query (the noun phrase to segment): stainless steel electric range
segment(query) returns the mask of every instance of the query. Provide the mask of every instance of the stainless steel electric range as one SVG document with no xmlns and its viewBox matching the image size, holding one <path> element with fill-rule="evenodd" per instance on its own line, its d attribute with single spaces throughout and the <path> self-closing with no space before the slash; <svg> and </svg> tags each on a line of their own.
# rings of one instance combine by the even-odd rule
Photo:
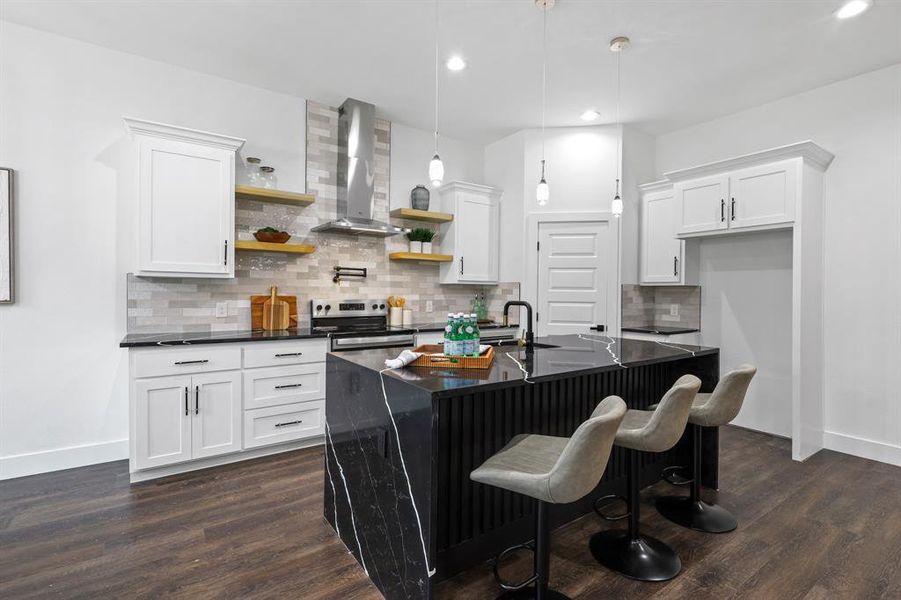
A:
<svg viewBox="0 0 901 600">
<path fill-rule="evenodd" d="M 369 349 L 376 348 L 409 347 L 413 345 L 415 331 L 411 329 L 392 328 L 388 326 L 388 308 L 386 299 L 312 299 L 311 304 L 311 323 L 313 331 L 328 333 L 331 341 L 331 350 Z"/>
</svg>

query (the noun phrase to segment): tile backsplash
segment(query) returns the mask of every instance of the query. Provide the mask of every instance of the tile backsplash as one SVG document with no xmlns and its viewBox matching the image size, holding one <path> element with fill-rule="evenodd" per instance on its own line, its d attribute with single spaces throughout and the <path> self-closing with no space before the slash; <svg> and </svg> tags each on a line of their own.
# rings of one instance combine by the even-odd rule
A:
<svg viewBox="0 0 901 600">
<path fill-rule="evenodd" d="M 250 328 L 250 296 L 267 294 L 270 285 L 277 285 L 281 295 L 297 295 L 301 321 L 309 320 L 310 298 L 382 298 L 390 295 L 405 296 L 417 322 L 442 321 L 448 312 L 468 309 L 473 294 L 481 288 L 474 286 L 438 285 L 439 267 L 435 264 L 389 261 L 388 253 L 407 249 L 404 236 L 385 238 L 310 233 L 311 227 L 336 217 L 337 195 L 338 109 L 314 102 L 307 102 L 307 192 L 316 195 L 316 203 L 301 209 L 281 205 L 242 200 L 237 202 L 236 227 L 239 239 L 247 239 L 258 227 L 271 226 L 293 233 L 292 243 L 308 243 L 316 246 L 316 253 L 300 256 L 272 253 L 236 252 L 235 278 L 226 280 L 187 278 L 142 278 L 129 273 L 127 283 L 128 333 L 241 330 Z M 374 219 L 388 221 L 391 126 L 387 120 L 376 120 Z M 519 282 L 483 287 L 491 316 L 499 318 L 505 301 L 520 298 Z M 366 280 L 332 282 L 333 266 L 368 268 Z M 227 302 L 228 317 L 216 317 L 216 304 Z M 426 312 L 427 301 L 433 302 L 433 312 Z M 406 222 L 407 227 L 417 226 L 417 222 Z"/>
<path fill-rule="evenodd" d="M 644 286 L 625 283 L 622 287 L 622 327 L 655 326 L 683 326 L 689 328 L 700 329 L 701 286 Z M 678 305 L 677 316 L 670 315 L 670 309 L 673 304 Z"/>
</svg>

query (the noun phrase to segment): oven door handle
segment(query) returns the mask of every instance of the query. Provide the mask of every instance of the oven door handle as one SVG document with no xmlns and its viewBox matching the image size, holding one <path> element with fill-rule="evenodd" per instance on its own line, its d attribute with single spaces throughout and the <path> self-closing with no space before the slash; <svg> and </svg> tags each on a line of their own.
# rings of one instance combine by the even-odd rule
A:
<svg viewBox="0 0 901 600">
<path fill-rule="evenodd" d="M 347 338 L 332 338 L 332 345 L 334 350 L 345 348 L 375 348 L 381 346 L 400 346 L 413 345 L 414 339 L 412 335 L 404 335 L 402 336 L 392 335 L 386 336 L 374 336 Z"/>
</svg>

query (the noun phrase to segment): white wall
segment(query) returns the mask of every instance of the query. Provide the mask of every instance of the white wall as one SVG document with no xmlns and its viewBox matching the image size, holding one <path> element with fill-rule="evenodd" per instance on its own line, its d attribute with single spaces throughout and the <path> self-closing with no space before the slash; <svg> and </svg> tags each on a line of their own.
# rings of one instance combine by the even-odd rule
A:
<svg viewBox="0 0 901 600">
<path fill-rule="evenodd" d="M 125 276 L 133 264 L 132 212 L 134 151 L 122 123 L 123 115 L 172 123 L 247 138 L 247 151 L 275 167 L 282 188 L 304 190 L 305 104 L 302 100 L 2 22 L 0 43 L 0 164 L 17 170 L 17 303 L 0 307 L 0 478 L 127 457 L 127 354 L 117 346 L 125 331 Z"/>
<path fill-rule="evenodd" d="M 811 138 L 837 156 L 824 177 L 825 243 L 825 442 L 828 447 L 901 465 L 901 408 L 895 374 L 901 345 L 901 175 L 901 65 L 896 65 L 657 138 L 657 166 L 659 173 Z"/>
<path fill-rule="evenodd" d="M 524 185 L 524 148 L 525 132 L 521 131 L 486 146 L 484 152 L 484 170 L 485 184 L 504 189 L 500 204 L 500 231 L 499 276 L 501 281 L 522 281 L 524 262 L 523 256 L 525 240 L 523 233 L 525 205 L 529 200 Z"/>
<path fill-rule="evenodd" d="M 689 242 L 700 245 L 700 283 L 702 290 L 701 313 L 702 317 L 701 344 L 720 347 L 720 367 L 726 370 L 743 363 L 755 364 L 759 369 L 736 421 L 737 425 L 786 437 L 791 437 L 792 401 L 792 235 L 790 231 L 772 231 L 759 233 L 708 238 Z"/>
<path fill-rule="evenodd" d="M 428 179 L 428 166 L 435 149 L 433 132 L 419 129 L 393 122 L 391 128 L 390 208 L 410 207 L 410 192 L 415 185 L 425 185 L 431 191 L 430 206 L 433 210 L 440 210 L 440 198 Z M 483 183 L 483 145 L 443 137 L 439 138 L 439 152 L 445 167 L 445 182 L 458 180 L 476 183 Z"/>
</svg>

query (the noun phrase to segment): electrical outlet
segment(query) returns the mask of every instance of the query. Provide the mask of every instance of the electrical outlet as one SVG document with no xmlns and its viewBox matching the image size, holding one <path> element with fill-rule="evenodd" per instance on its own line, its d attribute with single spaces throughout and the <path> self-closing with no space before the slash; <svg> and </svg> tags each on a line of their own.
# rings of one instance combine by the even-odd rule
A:
<svg viewBox="0 0 901 600">
<path fill-rule="evenodd" d="M 216 302 L 216 317 L 220 318 L 227 317 L 228 313 L 228 302 Z"/>
<path fill-rule="evenodd" d="M 671 303 L 673 304 L 670 304 L 670 316 L 678 317 L 679 315 L 679 304 L 675 303 Z"/>
<path fill-rule="evenodd" d="M 427 300 L 425 304 L 426 304 L 426 313 L 430 313 L 434 311 L 434 306 L 433 301 L 429 300 Z"/>
</svg>

